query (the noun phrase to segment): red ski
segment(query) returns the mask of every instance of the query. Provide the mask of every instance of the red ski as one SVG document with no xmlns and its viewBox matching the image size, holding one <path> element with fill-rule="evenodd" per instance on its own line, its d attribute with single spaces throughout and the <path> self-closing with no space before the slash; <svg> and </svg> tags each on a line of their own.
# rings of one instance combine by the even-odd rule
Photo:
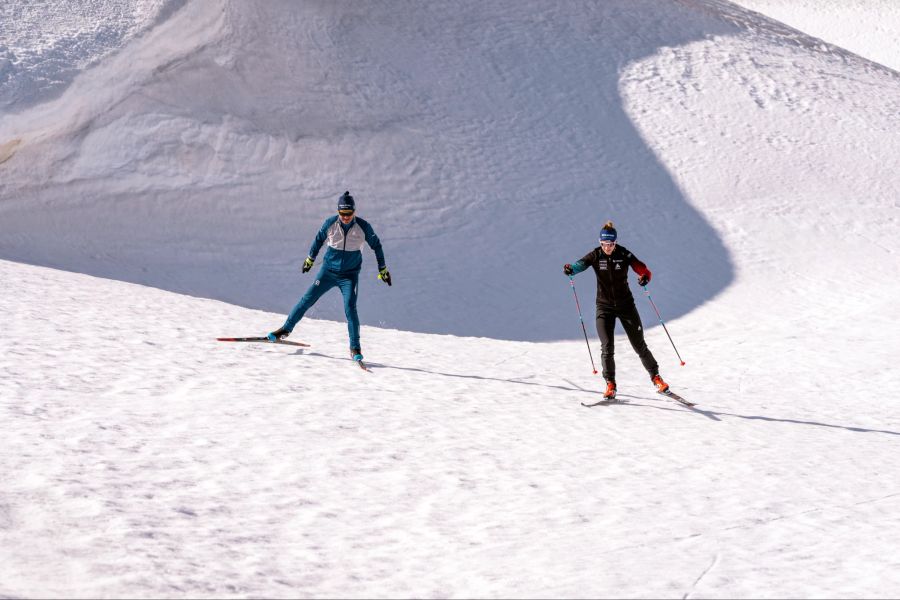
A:
<svg viewBox="0 0 900 600">
<path fill-rule="evenodd" d="M 258 342 L 271 343 L 301 347 L 308 347 L 311 345 L 304 343 L 291 341 L 280 339 L 273 342 L 263 335 L 258 337 L 222 337 L 216 338 L 217 341 L 234 342 Z"/>
</svg>

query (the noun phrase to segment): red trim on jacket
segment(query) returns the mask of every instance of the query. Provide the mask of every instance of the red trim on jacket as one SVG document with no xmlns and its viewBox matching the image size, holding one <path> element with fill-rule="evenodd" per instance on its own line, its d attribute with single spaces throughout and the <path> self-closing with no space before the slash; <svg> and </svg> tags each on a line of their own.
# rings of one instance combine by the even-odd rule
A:
<svg viewBox="0 0 900 600">
<path fill-rule="evenodd" d="M 630 264 L 631 268 L 633 269 L 638 276 L 646 275 L 648 282 L 652 279 L 652 273 L 643 262 L 636 258 L 633 255 Z"/>
</svg>

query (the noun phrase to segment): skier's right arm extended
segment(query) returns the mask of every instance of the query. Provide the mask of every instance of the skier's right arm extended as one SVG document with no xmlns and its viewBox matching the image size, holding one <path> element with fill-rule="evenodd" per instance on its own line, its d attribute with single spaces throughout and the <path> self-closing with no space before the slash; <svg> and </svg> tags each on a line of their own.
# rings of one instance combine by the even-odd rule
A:
<svg viewBox="0 0 900 600">
<path fill-rule="evenodd" d="M 572 276 L 585 270 L 591 265 L 594 259 L 594 252 L 592 252 L 573 263 L 564 265 L 563 269 L 565 274 L 569 276 Z"/>
<path fill-rule="evenodd" d="M 565 275 L 572 276 L 585 270 L 587 266 L 580 260 L 579 260 L 572 264 L 566 263 L 563 268 Z"/>
<path fill-rule="evenodd" d="M 322 246 L 327 238 L 329 226 L 331 224 L 327 218 L 315 237 L 313 242 L 310 248 L 308 256 L 305 260 L 302 267 L 302 272 L 306 273 L 313 267 L 315 259 Z"/>
</svg>

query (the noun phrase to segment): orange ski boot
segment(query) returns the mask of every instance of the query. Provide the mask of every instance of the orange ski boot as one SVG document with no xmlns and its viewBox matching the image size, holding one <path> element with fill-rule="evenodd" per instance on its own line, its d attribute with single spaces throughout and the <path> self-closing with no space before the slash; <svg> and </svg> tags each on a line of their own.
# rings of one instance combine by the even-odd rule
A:
<svg viewBox="0 0 900 600">
<path fill-rule="evenodd" d="M 662 379 L 660 375 L 656 375 L 652 377 L 652 383 L 656 386 L 657 392 L 662 393 L 666 393 L 669 389 L 669 385 Z"/>
<path fill-rule="evenodd" d="M 615 399 L 616 395 L 616 385 L 615 381 L 607 381 L 607 388 L 604 394 L 604 400 L 611 400 Z"/>
</svg>

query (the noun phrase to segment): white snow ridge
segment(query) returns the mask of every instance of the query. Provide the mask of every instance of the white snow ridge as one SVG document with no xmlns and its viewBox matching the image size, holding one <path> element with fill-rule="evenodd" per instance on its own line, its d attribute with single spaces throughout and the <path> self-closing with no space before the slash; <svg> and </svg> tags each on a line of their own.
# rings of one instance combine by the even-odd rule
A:
<svg viewBox="0 0 900 600">
<path fill-rule="evenodd" d="M 897 11 L 885 1 L 773 3 L 766 0 L 576 0 L 248 2 L 225 0 L 114 0 L 55 3 L 11 0 L 0 9 L 0 598 L 598 598 L 895 598 L 900 596 L 900 422 L 895 361 L 900 354 L 900 80 L 896 60 Z M 673 389 L 698 404 L 692 409 L 657 395 L 624 334 L 615 340 L 620 403 L 586 409 L 603 388 L 593 307 L 595 276 L 585 272 L 574 279 L 590 342 L 589 357 L 564 265 L 588 253 L 607 219 L 616 222 L 620 241 L 654 271 L 649 290 L 686 365 L 682 367 L 644 292 L 630 279 L 649 345 Z M 382 240 L 394 285 L 377 281 L 374 255 L 366 249 L 358 296 L 367 373 L 352 364 L 339 293 L 325 296 L 290 336 L 309 347 L 217 342 L 217 336 L 261 335 L 275 328 L 314 279 L 299 270 L 314 235 L 348 188 Z"/>
</svg>

